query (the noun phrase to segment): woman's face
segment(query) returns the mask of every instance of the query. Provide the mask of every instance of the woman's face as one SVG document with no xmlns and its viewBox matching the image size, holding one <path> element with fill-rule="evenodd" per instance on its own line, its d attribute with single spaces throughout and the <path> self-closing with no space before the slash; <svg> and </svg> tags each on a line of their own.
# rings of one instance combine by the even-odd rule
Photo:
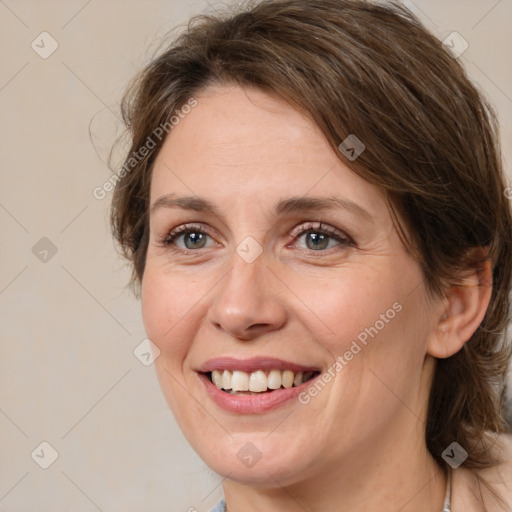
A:
<svg viewBox="0 0 512 512">
<path fill-rule="evenodd" d="M 378 464 L 407 440 L 424 444 L 422 430 L 433 364 L 426 352 L 439 312 L 439 305 L 428 299 L 419 266 L 399 240 L 382 192 L 352 172 L 312 122 L 284 102 L 261 91 L 234 87 L 211 87 L 195 97 L 199 104 L 172 130 L 156 160 L 151 187 L 150 238 L 142 289 L 143 319 L 148 336 L 161 352 L 155 363 L 162 389 L 179 424 L 192 446 L 213 470 L 241 482 L 270 486 L 292 484 L 325 471 L 362 461 Z M 247 389 L 248 382 L 252 391 L 227 391 L 219 388 Z M 177 227 L 188 231 L 170 235 Z"/>
</svg>

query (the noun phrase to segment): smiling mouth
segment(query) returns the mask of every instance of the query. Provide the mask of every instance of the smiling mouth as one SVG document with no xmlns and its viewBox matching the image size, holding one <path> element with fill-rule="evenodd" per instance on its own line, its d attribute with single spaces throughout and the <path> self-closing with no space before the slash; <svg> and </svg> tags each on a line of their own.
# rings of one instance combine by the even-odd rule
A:
<svg viewBox="0 0 512 512">
<path fill-rule="evenodd" d="M 317 371 L 297 371 L 273 369 L 269 371 L 259 370 L 253 372 L 221 370 L 215 370 L 204 373 L 214 385 L 220 390 L 226 393 L 234 395 L 256 395 L 271 392 L 280 389 L 287 389 L 300 386 L 318 376 L 321 373 Z"/>
</svg>

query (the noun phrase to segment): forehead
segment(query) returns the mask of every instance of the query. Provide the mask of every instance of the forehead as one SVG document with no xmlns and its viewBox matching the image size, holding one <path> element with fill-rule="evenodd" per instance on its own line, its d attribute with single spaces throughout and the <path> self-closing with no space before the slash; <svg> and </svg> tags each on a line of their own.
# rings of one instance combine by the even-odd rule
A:
<svg viewBox="0 0 512 512">
<path fill-rule="evenodd" d="M 154 166 L 151 188 L 151 203 L 164 194 L 196 195 L 210 198 L 215 202 L 233 205 L 251 201 L 259 204 L 280 199 L 284 196 L 331 196 L 340 194 L 374 213 L 386 208 L 382 192 L 349 169 L 331 147 L 317 126 L 305 116 L 277 97 L 256 89 L 244 89 L 234 86 L 208 88 L 195 97 L 198 103 L 174 128 L 166 139 Z"/>
</svg>

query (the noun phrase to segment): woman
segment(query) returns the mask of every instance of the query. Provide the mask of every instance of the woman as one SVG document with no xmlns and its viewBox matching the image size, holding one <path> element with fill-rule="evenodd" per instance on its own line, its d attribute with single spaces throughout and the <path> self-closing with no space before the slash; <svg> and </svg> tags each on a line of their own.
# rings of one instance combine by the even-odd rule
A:
<svg viewBox="0 0 512 512">
<path fill-rule="evenodd" d="M 512 489 L 511 443 L 502 409 L 505 374 L 510 352 L 505 342 L 512 268 L 512 219 L 505 189 L 492 110 L 468 80 L 460 64 L 404 8 L 351 0 L 283 0 L 258 3 L 234 15 L 196 18 L 185 33 L 141 73 L 124 102 L 124 116 L 133 143 L 116 187 L 112 215 L 114 233 L 134 269 L 134 283 L 140 284 L 144 324 L 149 337 L 160 352 L 155 364 L 164 394 L 184 434 L 206 463 L 223 478 L 224 500 L 215 511 L 437 511 L 510 510 Z"/>
</svg>

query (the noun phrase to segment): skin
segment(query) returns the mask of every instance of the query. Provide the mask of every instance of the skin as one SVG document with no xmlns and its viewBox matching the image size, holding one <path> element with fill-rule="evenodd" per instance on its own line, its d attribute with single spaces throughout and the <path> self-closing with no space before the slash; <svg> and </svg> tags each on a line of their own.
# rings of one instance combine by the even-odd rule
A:
<svg viewBox="0 0 512 512">
<path fill-rule="evenodd" d="M 150 237 L 142 289 L 143 318 L 147 334 L 161 352 L 155 363 L 161 387 L 178 423 L 194 449 L 215 472 L 228 477 L 223 484 L 229 511 L 398 511 L 441 511 L 447 479 L 425 447 L 424 420 L 436 357 L 447 357 L 459 350 L 481 321 L 490 297 L 490 286 L 480 286 L 489 276 L 489 268 L 467 277 L 468 286 L 451 290 L 445 298 L 430 298 L 419 266 L 399 239 L 382 192 L 351 171 L 310 120 L 276 97 L 261 91 L 230 86 L 215 86 L 196 94 L 198 105 L 170 132 L 156 160 L 151 183 L 151 205 L 164 195 L 199 196 L 215 204 L 221 215 L 163 206 L 151 209 Z M 242 358 L 270 356 L 328 371 L 337 355 L 343 355 L 360 332 L 373 325 L 396 302 L 403 308 L 306 406 L 294 400 L 268 413 L 239 415 L 222 410 L 209 397 L 196 371 L 208 359 L 223 356 Z M 351 201 L 367 211 L 367 217 L 349 208 L 274 214 L 276 202 L 294 196 L 336 197 Z M 173 228 L 190 223 L 210 230 L 203 248 L 196 248 L 181 235 L 170 247 L 162 243 Z M 318 233 L 318 221 L 354 241 L 347 244 L 331 239 L 327 248 L 312 250 L 308 230 Z M 248 264 L 235 250 L 250 235 L 264 250 L 254 262 Z M 261 459 L 249 469 L 237 458 L 237 452 L 249 441 L 261 452 Z"/>
</svg>

